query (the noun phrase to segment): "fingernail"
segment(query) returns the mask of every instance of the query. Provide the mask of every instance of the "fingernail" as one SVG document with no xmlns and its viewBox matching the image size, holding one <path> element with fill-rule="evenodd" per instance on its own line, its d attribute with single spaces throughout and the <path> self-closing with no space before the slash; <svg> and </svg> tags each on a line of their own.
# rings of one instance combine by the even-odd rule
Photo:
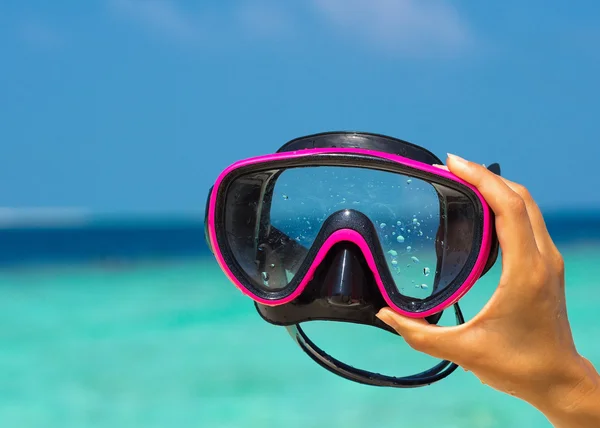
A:
<svg viewBox="0 0 600 428">
<path fill-rule="evenodd" d="M 450 159 L 458 165 L 462 167 L 466 167 L 468 164 L 468 162 L 464 159 L 463 158 L 453 154 L 449 153 L 447 153 L 449 159 Z"/>
<path fill-rule="evenodd" d="M 390 317 L 389 316 L 386 312 L 380 310 L 375 316 L 383 322 L 389 325 L 391 321 Z"/>
<path fill-rule="evenodd" d="M 448 167 L 444 165 L 435 164 L 431 165 L 433 166 L 440 169 L 447 170 L 448 172 Z"/>
</svg>

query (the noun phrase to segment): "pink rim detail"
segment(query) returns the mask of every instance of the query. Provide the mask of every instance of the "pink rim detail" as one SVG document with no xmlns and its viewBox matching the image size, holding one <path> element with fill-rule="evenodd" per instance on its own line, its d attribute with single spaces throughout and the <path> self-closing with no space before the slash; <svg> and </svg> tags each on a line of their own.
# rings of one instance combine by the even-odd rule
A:
<svg viewBox="0 0 600 428">
<path fill-rule="evenodd" d="M 371 150 L 348 148 L 321 148 L 271 154 L 255 157 L 239 161 L 231 165 L 220 174 L 215 183 L 210 200 L 208 216 L 209 237 L 217 262 L 230 281 L 247 296 L 260 303 L 271 306 L 276 306 L 288 303 L 300 295 L 312 277 L 316 269 L 333 245 L 342 241 L 348 241 L 358 245 L 364 254 L 369 266 L 373 273 L 382 295 L 389 306 L 395 311 L 405 316 L 413 318 L 424 318 L 444 310 L 455 303 L 466 294 L 479 278 L 488 259 L 491 245 L 491 223 L 489 208 L 481 193 L 473 186 L 448 171 L 433 166 L 400 156 Z M 322 154 L 337 154 L 356 154 L 385 159 L 419 170 L 434 174 L 459 183 L 471 189 L 480 200 L 484 208 L 483 225 L 483 238 L 479 254 L 473 269 L 463 284 L 445 301 L 426 311 L 417 313 L 404 310 L 400 308 L 391 301 L 384 287 L 372 254 L 365 240 L 359 233 L 352 230 L 339 230 L 332 234 L 323 245 L 302 281 L 292 294 L 284 298 L 276 300 L 268 300 L 262 299 L 251 292 L 235 277 L 227 265 L 217 243 L 215 225 L 215 213 L 216 201 L 220 186 L 224 178 L 233 171 L 241 167 L 280 160 L 301 158 Z"/>
</svg>

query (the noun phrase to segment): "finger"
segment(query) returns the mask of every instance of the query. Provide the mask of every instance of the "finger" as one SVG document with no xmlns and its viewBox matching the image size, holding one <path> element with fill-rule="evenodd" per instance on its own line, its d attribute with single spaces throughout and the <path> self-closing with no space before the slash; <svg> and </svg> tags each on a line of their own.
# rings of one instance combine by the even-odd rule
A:
<svg viewBox="0 0 600 428">
<path fill-rule="evenodd" d="M 500 246 L 503 253 L 503 259 L 512 265 L 526 263 L 534 257 L 539 254 L 530 220 L 525 203 L 521 197 L 515 192 L 498 176 L 481 165 L 463 159 L 457 156 L 448 154 L 447 164 L 450 171 L 454 174 L 477 188 L 495 214 L 496 220 L 496 230 Z"/>
<path fill-rule="evenodd" d="M 442 327 L 428 323 L 425 319 L 418 319 L 405 317 L 395 312 L 389 308 L 383 308 L 376 315 L 379 319 L 395 330 L 414 349 L 440 359 L 447 360 L 457 363 L 457 359 L 460 359 L 461 354 L 465 354 L 460 347 L 460 339 L 457 331 L 458 327 Z"/>
<path fill-rule="evenodd" d="M 542 254 L 552 254 L 558 251 L 549 233 L 543 216 L 539 207 L 528 190 L 522 185 L 501 177 L 504 182 L 515 192 L 521 196 L 525 203 L 531 222 L 532 228 L 537 245 Z"/>
<path fill-rule="evenodd" d="M 500 177 L 506 184 L 524 200 L 531 223 L 535 241 L 541 253 L 556 253 L 558 251 L 547 229 L 543 216 L 539 207 L 526 187 L 503 177 Z M 448 167 L 444 165 L 436 165 L 433 167 L 449 171 Z"/>
</svg>

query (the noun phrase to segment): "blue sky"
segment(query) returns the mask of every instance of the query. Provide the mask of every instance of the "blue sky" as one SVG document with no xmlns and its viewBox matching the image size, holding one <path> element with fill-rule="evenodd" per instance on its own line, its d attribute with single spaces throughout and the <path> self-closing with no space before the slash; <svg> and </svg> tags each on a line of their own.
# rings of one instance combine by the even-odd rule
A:
<svg viewBox="0 0 600 428">
<path fill-rule="evenodd" d="M 577 2 L 515 1 L 492 2 L 415 0 L 261 0 L 202 1 L 114 0 L 49 2 L 29 0 L 0 3 L 0 207 L 82 207 L 96 212 L 131 213 L 202 212 L 208 187 L 224 167 L 238 159 L 271 152 L 289 139 L 310 133 L 331 130 L 360 130 L 393 135 L 427 147 L 440 156 L 449 151 L 482 163 L 501 162 L 505 175 L 528 186 L 543 208 L 600 208 L 598 161 L 600 157 L 600 2 L 590 0 Z"/>
</svg>

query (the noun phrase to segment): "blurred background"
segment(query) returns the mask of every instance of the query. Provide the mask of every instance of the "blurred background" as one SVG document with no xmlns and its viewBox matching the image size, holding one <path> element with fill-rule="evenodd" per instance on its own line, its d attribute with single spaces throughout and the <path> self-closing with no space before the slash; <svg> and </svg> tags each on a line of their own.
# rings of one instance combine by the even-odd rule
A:
<svg viewBox="0 0 600 428">
<path fill-rule="evenodd" d="M 387 134 L 422 145 L 443 158 L 448 151 L 481 163 L 501 162 L 504 176 L 527 185 L 545 213 L 550 231 L 566 258 L 569 313 L 579 351 L 600 366 L 600 286 L 600 179 L 597 173 L 600 129 L 600 5 L 597 1 L 563 2 L 528 1 L 480 2 L 429 0 L 237 0 L 218 2 L 173 0 L 9 1 L 0 3 L 0 427 L 345 427 L 550 427 L 544 418 L 529 406 L 482 385 L 475 377 L 460 370 L 443 382 L 417 390 L 390 390 L 357 385 L 328 373 L 303 354 L 282 329 L 263 322 L 250 303 L 225 279 L 204 243 L 203 220 L 207 191 L 221 170 L 238 159 L 272 152 L 292 138 L 319 131 L 356 130 Z M 349 362 L 403 376 L 434 362 L 391 335 L 355 326 L 348 329 L 325 324 L 315 335 Z M 472 318 L 492 295 L 500 274 L 500 262 L 463 300 L 465 314 Z"/>
</svg>

